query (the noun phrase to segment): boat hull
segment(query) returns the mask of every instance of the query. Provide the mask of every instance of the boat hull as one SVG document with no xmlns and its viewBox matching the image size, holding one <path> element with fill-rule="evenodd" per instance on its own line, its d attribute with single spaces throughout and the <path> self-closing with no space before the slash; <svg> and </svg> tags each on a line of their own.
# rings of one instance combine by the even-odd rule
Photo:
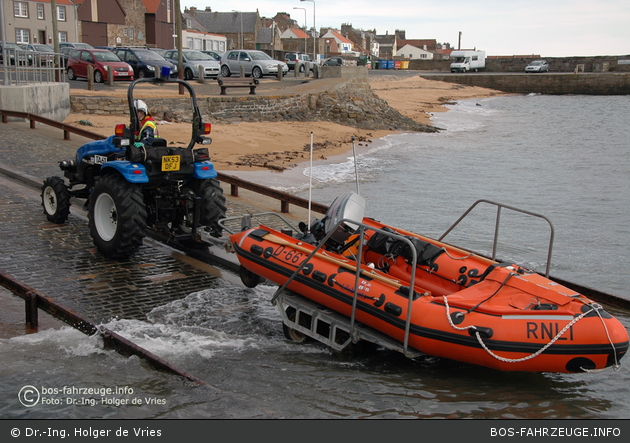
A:
<svg viewBox="0 0 630 443">
<path fill-rule="evenodd" d="M 513 266 L 506 266 L 403 230 L 404 235 L 411 235 L 437 249 L 425 248 L 425 254 L 419 259 L 414 279 L 414 291 L 410 291 L 411 263 L 401 255 L 381 254 L 375 244 L 363 248 L 358 281 L 356 273 L 357 263 L 348 256 L 329 251 L 317 252 L 288 284 L 286 288 L 350 318 L 354 312 L 356 321 L 371 327 L 422 353 L 507 371 L 572 372 L 600 369 L 617 364 L 628 348 L 628 333 L 621 323 L 596 304 L 582 296 L 541 276 Z M 316 247 L 262 225 L 231 236 L 231 242 L 242 266 L 249 271 L 279 285 L 284 285 Z M 380 230 L 386 226 L 369 219 L 363 219 L 366 225 Z"/>
</svg>

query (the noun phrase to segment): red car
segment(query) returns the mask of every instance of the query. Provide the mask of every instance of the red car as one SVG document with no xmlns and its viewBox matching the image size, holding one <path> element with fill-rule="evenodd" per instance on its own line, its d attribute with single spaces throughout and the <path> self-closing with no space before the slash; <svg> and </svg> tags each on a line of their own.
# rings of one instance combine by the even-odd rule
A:
<svg viewBox="0 0 630 443">
<path fill-rule="evenodd" d="M 69 57 L 66 71 L 69 80 L 73 80 L 79 77 L 87 78 L 88 66 L 91 65 L 94 67 L 94 81 L 98 83 L 107 81 L 108 69 L 108 65 L 113 67 L 114 81 L 123 79 L 130 80 L 134 80 L 134 73 L 133 69 L 128 63 L 124 62 L 115 54 L 109 50 L 99 49 L 76 49 L 71 52 Z"/>
</svg>

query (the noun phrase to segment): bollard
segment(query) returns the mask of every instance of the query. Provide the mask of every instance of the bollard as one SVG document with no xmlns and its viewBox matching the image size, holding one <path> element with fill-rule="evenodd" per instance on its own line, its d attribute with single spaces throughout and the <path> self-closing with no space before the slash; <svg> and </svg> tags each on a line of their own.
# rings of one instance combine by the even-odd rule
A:
<svg viewBox="0 0 630 443">
<path fill-rule="evenodd" d="M 308 78 L 310 77 L 310 68 L 311 62 L 306 61 L 304 64 L 305 64 L 305 77 Z"/>
<path fill-rule="evenodd" d="M 319 77 L 320 66 L 318 64 L 314 64 L 313 68 L 313 78 L 318 79 Z"/>
<path fill-rule="evenodd" d="M 110 64 L 108 67 L 107 65 L 107 84 L 111 86 L 114 84 L 114 76 L 113 72 L 114 72 L 113 68 Z"/>
<path fill-rule="evenodd" d="M 202 65 L 198 65 L 198 74 L 199 72 L 198 79 L 198 83 L 203 84 L 205 83 L 205 70 L 203 66 Z"/>
<path fill-rule="evenodd" d="M 280 64 L 278 64 L 277 67 L 278 72 L 277 73 L 277 80 L 281 81 L 283 77 L 282 65 Z"/>
<path fill-rule="evenodd" d="M 88 90 L 93 91 L 94 89 L 94 68 L 92 65 L 88 65 L 87 72 L 87 77 L 88 82 L 87 87 Z"/>
<path fill-rule="evenodd" d="M 296 59 L 294 67 L 294 77 L 298 78 L 297 77 L 299 76 L 300 62 Z"/>
<path fill-rule="evenodd" d="M 245 76 L 245 69 L 243 65 L 240 65 L 239 68 L 239 72 L 240 70 L 239 75 L 242 78 L 246 77 Z"/>
<path fill-rule="evenodd" d="M 38 325 L 38 299 L 37 294 L 31 292 L 27 292 L 25 299 L 25 306 L 26 322 L 31 329 L 37 329 Z"/>
</svg>

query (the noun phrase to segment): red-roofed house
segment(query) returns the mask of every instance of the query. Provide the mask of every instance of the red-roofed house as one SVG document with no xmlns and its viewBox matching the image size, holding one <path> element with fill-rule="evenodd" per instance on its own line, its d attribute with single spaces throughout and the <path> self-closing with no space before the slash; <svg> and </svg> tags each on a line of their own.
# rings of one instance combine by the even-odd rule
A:
<svg viewBox="0 0 630 443">
<path fill-rule="evenodd" d="M 353 49 L 353 42 L 351 41 L 336 30 L 330 28 L 324 35 L 319 38 L 325 42 L 325 54 L 354 54 Z"/>
<path fill-rule="evenodd" d="M 311 48 L 311 52 L 312 50 L 313 44 L 309 35 L 301 29 L 290 28 L 286 30 L 281 34 L 282 48 L 283 50 L 291 52 L 295 52 L 308 53 L 308 48 Z"/>
<path fill-rule="evenodd" d="M 28 43 L 36 43 L 47 44 L 52 47 L 54 43 L 54 37 L 52 31 L 51 0 L 1 0 L 3 4 L 4 13 L 2 27 L 5 31 L 5 37 L 7 41 L 19 44 Z M 77 7 L 71 0 L 56 0 L 58 34 L 57 40 L 63 42 L 79 42 L 77 34 Z"/>
<path fill-rule="evenodd" d="M 83 42 L 96 46 L 141 46 L 160 47 L 166 49 L 174 48 L 173 27 L 172 0 L 74 0 L 79 4 L 78 15 Z"/>
<path fill-rule="evenodd" d="M 143 22 L 144 18 L 144 8 L 141 4 L 138 9 L 132 9 L 133 0 L 75 0 L 79 4 L 78 11 L 78 18 L 80 22 L 81 41 L 94 46 L 137 45 L 145 45 Z M 133 14 L 127 14 L 125 7 L 130 8 Z"/>
<path fill-rule="evenodd" d="M 174 23 L 174 18 L 172 0 L 141 0 L 146 8 L 145 24 L 146 28 L 146 44 L 150 46 L 167 49 L 175 48 L 173 36 L 175 34 Z"/>
</svg>

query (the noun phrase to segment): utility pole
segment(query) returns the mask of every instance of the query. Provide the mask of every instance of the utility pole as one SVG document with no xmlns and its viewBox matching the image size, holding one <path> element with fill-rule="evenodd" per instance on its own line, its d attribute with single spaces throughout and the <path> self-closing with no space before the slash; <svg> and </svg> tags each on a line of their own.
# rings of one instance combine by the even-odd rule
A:
<svg viewBox="0 0 630 443">
<path fill-rule="evenodd" d="M 459 30 L 458 46 L 458 50 L 461 50 L 461 40 L 462 32 L 460 31 Z"/>
<path fill-rule="evenodd" d="M 180 6 L 180 0 L 175 0 L 175 6 L 176 28 L 177 39 L 178 61 L 178 78 L 183 80 L 183 69 L 182 38 L 182 20 Z M 179 83 L 179 94 L 183 95 L 185 91 L 183 85 Z"/>
</svg>

